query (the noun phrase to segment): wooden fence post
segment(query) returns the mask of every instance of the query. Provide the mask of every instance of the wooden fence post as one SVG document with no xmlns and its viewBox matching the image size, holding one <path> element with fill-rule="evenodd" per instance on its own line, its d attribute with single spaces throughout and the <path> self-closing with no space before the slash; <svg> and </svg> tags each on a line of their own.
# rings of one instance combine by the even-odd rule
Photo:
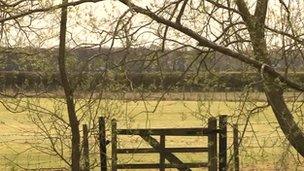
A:
<svg viewBox="0 0 304 171">
<path fill-rule="evenodd" d="M 84 163 L 83 168 L 84 171 L 88 171 L 90 170 L 89 155 L 89 149 L 88 134 L 88 129 L 86 124 L 84 124 L 83 127 L 83 159 Z"/>
<path fill-rule="evenodd" d="M 100 170 L 103 171 L 107 171 L 107 163 L 106 144 L 107 146 L 106 141 L 105 123 L 105 119 L 104 117 L 100 117 L 99 120 L 99 142 L 100 150 L 99 148 L 100 152 Z"/>
<path fill-rule="evenodd" d="M 227 115 L 221 115 L 219 118 L 219 126 L 220 130 L 219 137 L 219 170 L 222 171 L 226 171 L 227 169 Z"/>
<path fill-rule="evenodd" d="M 117 171 L 117 123 L 116 119 L 113 119 L 111 123 L 112 128 L 111 131 L 112 133 L 111 134 L 112 150 L 112 157 L 111 162 L 112 160 L 112 171 Z"/>
<path fill-rule="evenodd" d="M 208 136 L 208 159 L 209 171 L 216 171 L 217 169 L 217 130 L 216 132 L 217 126 L 217 119 L 214 117 L 210 117 L 208 120 L 208 127 L 211 132 L 210 133 Z"/>
<path fill-rule="evenodd" d="M 239 125 L 235 124 L 233 126 L 233 143 L 234 151 L 233 155 L 234 161 L 234 167 L 235 171 L 239 171 L 239 143 L 238 130 L 238 126 Z"/>
<path fill-rule="evenodd" d="M 166 155 L 162 152 L 160 152 L 160 171 L 165 171 L 165 156 L 163 155 Z M 165 148 L 165 135 L 160 135 L 160 146 L 163 148 Z"/>
</svg>

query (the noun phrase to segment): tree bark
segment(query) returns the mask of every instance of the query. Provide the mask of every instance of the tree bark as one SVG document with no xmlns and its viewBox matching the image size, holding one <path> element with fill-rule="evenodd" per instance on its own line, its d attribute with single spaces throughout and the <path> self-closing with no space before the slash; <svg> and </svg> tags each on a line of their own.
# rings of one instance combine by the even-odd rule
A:
<svg viewBox="0 0 304 171">
<path fill-rule="evenodd" d="M 63 89 L 64 89 L 65 97 L 66 102 L 68 111 L 69 122 L 71 129 L 72 137 L 71 142 L 72 146 L 71 159 L 71 169 L 74 171 L 79 171 L 80 169 L 80 141 L 79 122 L 76 114 L 74 101 L 73 92 L 68 79 L 66 68 L 66 37 L 66 33 L 67 27 L 66 29 L 67 21 L 67 6 L 63 6 L 62 9 L 61 13 L 60 30 L 60 37 L 59 50 L 58 63 L 60 75 L 60 77 Z M 64 4 L 68 3 L 68 0 L 63 0 L 62 3 Z"/>
<path fill-rule="evenodd" d="M 267 86 L 265 92 L 268 102 L 271 106 L 272 109 L 281 128 L 284 134 L 290 143 L 297 151 L 299 153 L 304 157 L 304 135 L 301 129 L 295 121 L 293 116 L 291 112 L 289 110 L 283 98 L 283 90 L 279 87 L 275 86 L 269 87 L 271 86 Z"/>
</svg>

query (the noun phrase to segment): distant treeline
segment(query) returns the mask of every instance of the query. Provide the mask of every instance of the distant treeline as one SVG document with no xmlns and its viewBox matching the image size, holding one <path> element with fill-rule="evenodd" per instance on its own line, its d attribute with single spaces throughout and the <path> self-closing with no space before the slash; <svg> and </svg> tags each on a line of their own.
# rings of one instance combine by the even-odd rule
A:
<svg viewBox="0 0 304 171">
<path fill-rule="evenodd" d="M 261 79 L 259 74 L 255 73 L 230 72 L 224 73 L 189 73 L 185 74 L 177 72 L 171 73 L 139 73 L 117 74 L 109 73 L 107 74 L 95 72 L 96 73 L 83 73 L 83 75 L 73 74 L 70 78 L 72 84 L 77 84 L 78 89 L 82 90 L 103 89 L 111 91 L 121 91 L 119 90 L 128 91 L 134 90 L 149 91 L 154 91 L 156 92 L 166 90 L 170 87 L 170 91 L 216 91 L 242 91 L 245 87 L 257 90 L 261 90 Z M 32 91 L 35 90 L 58 90 L 60 85 L 59 74 L 53 73 L 23 72 L 0 72 L 0 77 L 1 89 L 20 89 Z M 289 78 L 300 83 L 304 83 L 304 72 L 294 73 L 288 75 Z"/>
</svg>

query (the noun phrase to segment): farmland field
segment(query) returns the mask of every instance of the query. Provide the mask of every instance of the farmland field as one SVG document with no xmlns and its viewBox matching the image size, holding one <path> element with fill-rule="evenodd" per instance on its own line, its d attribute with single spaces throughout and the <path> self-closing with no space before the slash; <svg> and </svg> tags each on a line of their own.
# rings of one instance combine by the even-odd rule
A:
<svg viewBox="0 0 304 171">
<path fill-rule="evenodd" d="M 224 114 L 229 115 L 228 123 L 238 123 L 241 134 L 246 123 L 246 119 L 250 116 L 242 142 L 240 149 L 240 153 L 241 167 L 245 169 L 265 170 L 293 168 L 304 169 L 301 157 L 296 155 L 294 151 L 288 144 L 280 129 L 275 121 L 274 115 L 269 107 L 255 111 L 255 107 L 265 105 L 264 101 L 251 101 L 245 103 L 241 101 L 226 101 L 210 100 L 188 101 L 177 100 L 173 101 L 162 101 L 158 102 L 154 100 L 145 101 L 115 100 L 103 100 L 98 104 L 102 107 L 98 113 L 91 112 L 81 109 L 81 105 L 87 100 L 78 100 L 77 106 L 80 112 L 78 113 L 91 113 L 87 115 L 100 116 L 104 114 L 109 118 L 116 118 L 118 121 L 118 128 L 155 128 L 166 127 L 170 128 L 185 127 L 193 127 L 206 126 L 208 117 Z M 18 107 L 21 110 L 17 113 L 10 113 L 7 108 L 14 108 L 17 101 L 9 99 L 2 99 L 1 101 L 11 105 L 5 107 L 1 104 L 0 111 L 0 170 L 22 170 L 30 168 L 44 168 L 67 167 L 64 162 L 46 150 L 41 151 L 41 148 L 34 148 L 38 146 L 50 145 L 48 141 L 43 135 L 37 125 L 33 124 L 33 119 L 32 115 L 37 115 L 38 111 L 42 111 L 41 117 L 48 119 L 47 111 L 56 113 L 66 119 L 66 115 L 57 111 L 65 111 L 63 99 L 39 98 L 25 98 L 18 101 Z M 168 146 L 206 146 L 206 140 L 193 137 L 192 138 L 178 137 L 169 137 L 166 142 Z M 138 163 L 147 162 L 158 162 L 158 155 L 144 154 L 138 155 L 123 155 L 119 156 L 120 160 L 126 162 L 134 162 Z M 137 147 L 146 145 L 137 137 L 121 137 L 119 145 L 124 147 L 128 146 Z M 91 151 L 91 162 L 94 162 L 98 154 L 98 147 L 92 144 L 96 141 L 96 132 L 92 131 L 90 140 L 92 148 Z M 188 154 L 180 156 L 184 160 L 199 161 L 206 160 L 206 154 Z M 228 136 L 229 154 L 232 150 L 231 148 L 232 142 L 232 130 L 230 126 L 228 129 Z M 302 108 L 301 104 L 290 104 L 290 107 L 295 109 Z M 82 122 L 87 124 L 89 116 L 85 116 Z M 23 109 L 32 105 L 31 111 Z M 303 120 L 301 117 L 300 122 L 303 126 Z M 63 151 L 68 152 L 68 148 Z M 43 108 L 36 107 L 41 105 Z M 107 132 L 109 138 L 110 132 Z"/>
</svg>

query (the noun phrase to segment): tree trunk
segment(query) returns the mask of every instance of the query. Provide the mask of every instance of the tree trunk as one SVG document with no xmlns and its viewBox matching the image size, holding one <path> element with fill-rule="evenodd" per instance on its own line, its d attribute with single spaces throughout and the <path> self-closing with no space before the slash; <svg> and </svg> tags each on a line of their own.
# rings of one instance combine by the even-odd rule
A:
<svg viewBox="0 0 304 171">
<path fill-rule="evenodd" d="M 296 123 L 294 118 L 288 108 L 284 99 L 283 94 L 283 90 L 280 85 L 276 83 L 276 76 L 268 74 L 263 76 L 263 67 L 262 65 L 261 74 L 264 79 L 264 90 L 268 101 L 283 132 L 286 137 L 289 141 L 292 146 L 297 150 L 297 152 L 304 156 L 304 134 L 300 127 Z M 252 44 L 255 57 L 258 61 L 271 66 L 271 61 L 268 55 L 267 45 L 265 37 L 265 21 L 267 12 L 267 8 L 268 0 L 257 0 L 257 4 L 254 15 L 250 14 L 248 9 L 244 0 L 237 0 L 236 2 L 243 19 L 245 22 L 250 35 L 250 37 Z"/>
<path fill-rule="evenodd" d="M 283 98 L 283 90 L 279 87 L 275 86 L 271 86 L 271 89 L 267 86 L 265 89 L 265 93 L 267 97 L 268 103 L 270 104 L 273 111 L 284 134 L 290 143 L 297 151 L 299 153 L 304 157 L 304 135 L 301 129 L 295 121 L 294 118 L 288 108 Z"/>
<path fill-rule="evenodd" d="M 66 35 L 67 13 L 67 7 L 62 7 L 61 17 L 60 28 L 60 35 L 59 52 L 58 61 L 60 76 L 61 82 L 64 90 L 66 103 L 67 105 L 68 112 L 69 122 L 71 129 L 72 137 L 71 142 L 72 146 L 71 159 L 71 167 L 72 171 L 79 171 L 80 169 L 80 139 L 79 124 L 76 113 L 75 108 L 74 102 L 73 91 L 70 85 L 67 74 L 65 64 L 66 64 L 65 60 L 66 56 Z M 63 0 L 62 2 L 63 4 L 68 3 L 68 0 Z"/>
</svg>

